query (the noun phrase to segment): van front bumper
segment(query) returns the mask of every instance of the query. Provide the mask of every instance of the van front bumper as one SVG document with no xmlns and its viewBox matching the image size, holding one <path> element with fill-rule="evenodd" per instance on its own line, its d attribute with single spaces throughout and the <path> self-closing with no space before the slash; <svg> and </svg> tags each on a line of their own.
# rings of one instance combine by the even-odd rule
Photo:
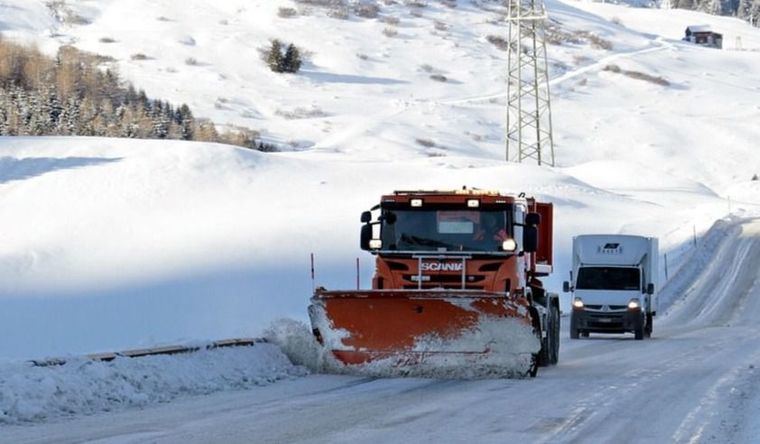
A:
<svg viewBox="0 0 760 444">
<path fill-rule="evenodd" d="M 582 310 L 574 309 L 571 314 L 571 329 L 583 332 L 608 333 L 620 333 L 633 332 L 640 327 L 643 322 L 642 310 L 629 310 L 617 312 L 609 312 Z"/>
</svg>

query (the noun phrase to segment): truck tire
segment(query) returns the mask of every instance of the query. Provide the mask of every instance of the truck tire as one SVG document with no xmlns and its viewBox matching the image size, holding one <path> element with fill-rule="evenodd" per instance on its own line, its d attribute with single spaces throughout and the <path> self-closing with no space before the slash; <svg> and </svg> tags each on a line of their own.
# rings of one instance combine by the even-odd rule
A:
<svg viewBox="0 0 760 444">
<path fill-rule="evenodd" d="M 553 345 L 551 350 L 551 354 L 550 365 L 556 365 L 559 360 L 560 337 L 561 317 L 560 319 L 559 309 L 555 306 L 551 306 L 551 312 L 553 315 L 554 321 L 552 330 L 550 330 L 553 338 Z"/>
<path fill-rule="evenodd" d="M 541 348 L 538 355 L 538 366 L 545 367 L 551 365 L 551 351 L 552 343 L 551 332 L 549 323 L 549 319 L 547 319 L 547 336 L 541 340 Z"/>
<path fill-rule="evenodd" d="M 530 377 L 534 377 L 537 373 L 537 367 L 546 366 L 548 361 L 548 347 L 549 335 L 545 338 L 542 337 L 541 322 L 538 310 L 534 307 L 530 307 L 529 311 L 531 315 L 533 327 L 533 332 L 537 337 L 541 346 L 540 350 L 536 353 L 532 355 L 532 359 L 531 368 L 529 372 Z M 548 323 L 549 321 L 547 313 L 546 326 L 548 330 L 549 327 Z"/>
<path fill-rule="evenodd" d="M 646 318 L 646 325 L 644 333 L 646 338 L 651 338 L 652 333 L 653 329 L 653 317 L 651 313 L 647 313 Z"/>
<path fill-rule="evenodd" d="M 558 360 L 559 340 L 559 316 L 558 309 L 554 306 L 550 305 L 547 311 L 546 326 L 546 336 L 542 341 L 542 346 L 539 357 L 539 366 L 548 366 L 556 364 Z"/>
<path fill-rule="evenodd" d="M 531 363 L 531 364 L 530 368 L 528 372 L 528 376 L 532 378 L 536 377 L 537 375 L 539 364 L 538 359 L 539 361 L 539 354 L 532 354 Z"/>
</svg>

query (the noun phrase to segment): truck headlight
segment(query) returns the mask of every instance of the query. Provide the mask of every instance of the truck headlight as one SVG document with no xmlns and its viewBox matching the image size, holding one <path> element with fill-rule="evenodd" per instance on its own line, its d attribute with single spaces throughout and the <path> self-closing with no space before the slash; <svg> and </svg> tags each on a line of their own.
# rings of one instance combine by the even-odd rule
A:
<svg viewBox="0 0 760 444">
<path fill-rule="evenodd" d="M 634 298 L 635 299 L 631 299 L 628 304 L 628 309 L 630 310 L 634 310 L 642 308 L 639 300 Z"/>
<path fill-rule="evenodd" d="M 573 304 L 573 308 L 578 309 L 582 309 L 584 308 L 584 304 L 581 298 L 577 297 L 573 300 L 572 306 Z"/>
<path fill-rule="evenodd" d="M 372 239 L 371 241 L 370 239 L 369 245 L 370 249 L 378 249 L 382 248 L 382 241 L 379 239 Z"/>
<path fill-rule="evenodd" d="M 508 239 L 502 242 L 502 249 L 505 251 L 509 252 L 513 252 L 517 249 L 517 245 L 514 239 Z"/>
</svg>

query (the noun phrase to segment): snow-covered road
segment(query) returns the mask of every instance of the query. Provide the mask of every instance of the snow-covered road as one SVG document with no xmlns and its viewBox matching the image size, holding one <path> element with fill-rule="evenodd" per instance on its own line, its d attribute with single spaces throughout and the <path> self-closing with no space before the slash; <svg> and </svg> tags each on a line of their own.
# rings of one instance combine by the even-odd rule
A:
<svg viewBox="0 0 760 444">
<path fill-rule="evenodd" d="M 2 442 L 172 442 L 685 442 L 753 442 L 760 432 L 760 257 L 760 220 L 728 223 L 704 240 L 706 244 L 664 290 L 687 295 L 656 322 L 654 339 L 635 342 L 631 336 L 594 336 L 582 341 L 563 338 L 560 366 L 542 370 L 534 380 L 475 380 L 381 379 L 323 375 L 313 375 L 250 390 L 187 398 L 167 404 L 38 425 L 7 427 L 0 436 Z"/>
</svg>

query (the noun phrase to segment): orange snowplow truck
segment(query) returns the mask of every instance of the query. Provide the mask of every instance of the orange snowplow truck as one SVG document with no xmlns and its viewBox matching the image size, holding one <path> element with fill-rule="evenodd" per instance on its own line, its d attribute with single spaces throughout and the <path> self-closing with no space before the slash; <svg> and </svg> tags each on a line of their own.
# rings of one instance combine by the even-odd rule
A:
<svg viewBox="0 0 760 444">
<path fill-rule="evenodd" d="M 552 203 L 538 203 L 534 198 L 466 188 L 454 191 L 398 191 L 382 197 L 380 204 L 361 215 L 361 248 L 376 256 L 376 268 L 371 290 L 329 290 L 318 288 L 312 298 L 309 313 L 315 338 L 324 348 L 323 363 L 333 370 L 388 375 L 452 376 L 456 377 L 535 376 L 538 366 L 555 364 L 558 360 L 560 319 L 558 295 L 547 292 L 539 278 L 552 272 Z"/>
</svg>

